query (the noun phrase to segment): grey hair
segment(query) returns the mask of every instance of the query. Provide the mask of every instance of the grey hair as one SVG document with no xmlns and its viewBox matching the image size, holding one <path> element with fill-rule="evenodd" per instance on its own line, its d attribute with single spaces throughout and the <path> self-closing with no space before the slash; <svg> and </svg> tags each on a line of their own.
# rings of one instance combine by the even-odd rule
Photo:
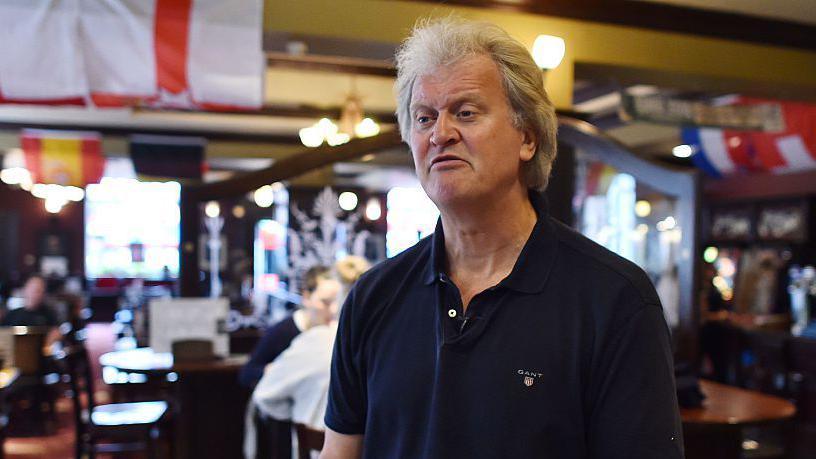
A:
<svg viewBox="0 0 816 459">
<path fill-rule="evenodd" d="M 535 63 L 527 49 L 498 26 L 490 23 L 465 21 L 454 17 L 437 19 L 426 19 L 418 21 L 409 37 L 403 42 L 396 54 L 397 79 L 395 85 L 397 96 L 397 117 L 403 141 L 408 142 L 412 119 L 410 112 L 413 85 L 416 79 L 431 72 L 437 67 L 452 65 L 465 58 L 477 55 L 488 55 L 496 64 L 501 76 L 508 103 L 513 113 L 513 125 L 520 130 L 530 130 L 536 137 L 536 150 L 532 159 L 523 165 L 525 182 L 528 188 L 539 190 L 546 189 L 557 149 L 556 142 L 557 122 L 554 106 L 546 94 L 541 70 Z"/>
</svg>

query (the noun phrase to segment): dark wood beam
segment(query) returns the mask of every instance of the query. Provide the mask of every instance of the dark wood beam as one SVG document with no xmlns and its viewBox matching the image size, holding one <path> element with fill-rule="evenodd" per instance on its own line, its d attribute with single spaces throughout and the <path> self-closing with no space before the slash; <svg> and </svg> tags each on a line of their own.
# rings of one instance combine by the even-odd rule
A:
<svg viewBox="0 0 816 459">
<path fill-rule="evenodd" d="M 159 109 L 147 107 L 141 107 L 135 110 L 136 112 L 149 113 L 161 112 L 166 113 L 207 113 L 228 115 L 231 114 L 249 116 L 260 116 L 290 118 L 311 118 L 316 119 L 325 117 L 333 119 L 339 119 L 343 108 L 338 106 L 330 107 L 321 107 L 310 105 L 293 105 L 267 104 L 257 110 L 251 111 L 231 110 L 220 110 L 214 111 L 210 110 L 182 109 Z M 397 124 L 397 119 L 395 113 L 391 111 L 372 111 L 366 110 L 365 115 L 372 118 L 379 123 L 390 124 Z"/>
<path fill-rule="evenodd" d="M 402 141 L 397 131 L 391 131 L 372 137 L 352 140 L 345 144 L 334 147 L 325 145 L 317 148 L 307 148 L 300 152 L 288 156 L 277 161 L 270 167 L 256 171 L 240 174 L 227 180 L 197 186 L 190 192 L 198 202 L 220 199 L 243 194 L 265 185 L 295 177 L 302 174 L 337 162 L 346 161 L 362 157 L 366 154 L 389 149 L 400 145 Z"/>
<path fill-rule="evenodd" d="M 724 12 L 637 1 L 615 0 L 523 0 L 511 2 L 494 0 L 423 0 L 431 3 L 500 9 L 565 18 L 682 33 L 811 50 L 816 50 L 816 26 L 799 23 Z"/>
<path fill-rule="evenodd" d="M 740 94 L 768 98 L 807 101 L 816 101 L 816 81 L 811 85 L 789 84 L 781 84 L 777 82 L 769 82 L 750 79 L 748 75 L 744 78 L 726 78 L 687 73 L 617 65 L 582 62 L 575 62 L 574 73 L 576 79 L 593 81 L 599 84 L 616 84 L 622 87 L 646 84 L 679 90 L 689 93 L 712 94 Z"/>
<path fill-rule="evenodd" d="M 267 66 L 271 68 L 290 68 L 304 70 L 325 71 L 395 78 L 396 70 L 391 62 L 384 60 L 376 60 L 335 56 L 313 55 L 293 55 L 277 52 L 267 52 Z"/>
<path fill-rule="evenodd" d="M 245 133 L 227 130 L 199 128 L 171 129 L 165 129 L 153 127 L 127 126 L 109 126 L 87 125 L 64 123 L 32 123 L 0 122 L 0 131 L 5 130 L 15 131 L 26 128 L 35 129 L 78 130 L 93 130 L 104 135 L 117 136 L 125 136 L 133 134 L 144 134 L 178 136 L 199 136 L 211 140 L 215 140 L 256 143 L 284 144 L 293 145 L 301 143 L 297 135 L 292 135 L 265 133 Z"/>
<path fill-rule="evenodd" d="M 263 51 L 268 52 L 289 53 L 296 50 L 306 54 L 329 56 L 359 58 L 371 60 L 392 61 L 397 47 L 397 43 L 361 39 L 307 34 L 302 34 L 280 31 L 265 31 L 263 39 Z"/>
<path fill-rule="evenodd" d="M 796 173 L 780 174 L 766 173 L 746 175 L 736 175 L 718 179 L 707 177 L 703 183 L 704 195 L 708 203 L 719 202 L 745 200 L 774 199 L 807 196 L 816 196 L 816 171 L 805 171 Z"/>
</svg>

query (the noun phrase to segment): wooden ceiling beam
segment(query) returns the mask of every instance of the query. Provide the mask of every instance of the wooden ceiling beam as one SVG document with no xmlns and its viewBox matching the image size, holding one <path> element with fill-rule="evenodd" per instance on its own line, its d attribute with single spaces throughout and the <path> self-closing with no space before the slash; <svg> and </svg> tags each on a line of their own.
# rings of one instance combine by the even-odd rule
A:
<svg viewBox="0 0 816 459">
<path fill-rule="evenodd" d="M 508 10 L 550 16 L 673 32 L 810 50 L 816 50 L 816 26 L 741 14 L 638 1 L 616 0 L 521 0 L 512 2 L 495 0 L 419 0 L 432 3 Z"/>
<path fill-rule="evenodd" d="M 400 145 L 402 141 L 397 131 L 389 131 L 372 137 L 352 140 L 345 144 L 333 147 L 326 145 L 315 148 L 305 148 L 300 152 L 280 159 L 268 168 L 246 173 L 239 174 L 227 180 L 196 186 L 189 190 L 190 196 L 198 202 L 225 198 L 240 195 L 256 189 L 264 185 L 293 178 L 310 171 L 338 162 L 352 160 L 374 152 L 390 149 Z"/>
</svg>

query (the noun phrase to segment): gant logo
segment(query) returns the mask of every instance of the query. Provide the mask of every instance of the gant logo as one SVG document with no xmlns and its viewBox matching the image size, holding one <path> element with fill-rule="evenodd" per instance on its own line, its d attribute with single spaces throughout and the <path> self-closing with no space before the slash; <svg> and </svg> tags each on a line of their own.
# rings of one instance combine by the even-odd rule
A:
<svg viewBox="0 0 816 459">
<path fill-rule="evenodd" d="M 542 373 L 519 369 L 521 370 L 517 370 L 517 374 L 523 377 L 523 384 L 527 387 L 532 386 L 537 378 L 541 378 L 543 375 Z"/>
</svg>

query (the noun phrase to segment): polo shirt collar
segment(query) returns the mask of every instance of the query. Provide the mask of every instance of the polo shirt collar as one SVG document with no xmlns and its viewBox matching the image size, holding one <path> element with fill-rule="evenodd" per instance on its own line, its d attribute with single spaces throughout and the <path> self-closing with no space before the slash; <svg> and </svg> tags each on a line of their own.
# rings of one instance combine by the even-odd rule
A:
<svg viewBox="0 0 816 459">
<path fill-rule="evenodd" d="M 538 293 L 543 289 L 547 278 L 555 260 L 557 243 L 554 226 L 549 216 L 547 200 L 543 193 L 530 191 L 529 195 L 531 203 L 537 214 L 537 221 L 510 274 L 497 285 L 524 293 Z M 431 246 L 430 261 L 426 266 L 422 281 L 428 286 L 445 275 L 444 271 L 445 259 L 444 234 L 440 217 L 437 223 L 436 228 L 431 238 Z"/>
</svg>

